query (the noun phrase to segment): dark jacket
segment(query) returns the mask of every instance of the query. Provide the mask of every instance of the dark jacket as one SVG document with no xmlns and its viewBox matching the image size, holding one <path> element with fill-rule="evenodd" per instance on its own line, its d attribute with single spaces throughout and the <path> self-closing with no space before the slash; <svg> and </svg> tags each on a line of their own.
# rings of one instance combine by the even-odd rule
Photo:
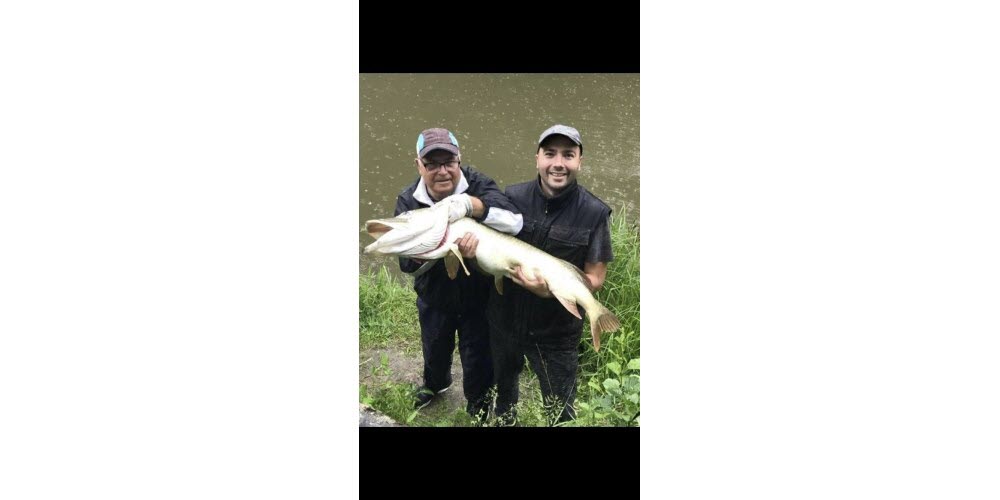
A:
<svg viewBox="0 0 1000 500">
<path fill-rule="evenodd" d="M 460 269 L 455 280 L 449 279 L 442 259 L 436 262 L 431 269 L 415 278 L 414 288 L 420 298 L 428 305 L 449 312 L 461 312 L 470 307 L 482 309 L 486 307 L 489 295 L 488 288 L 492 286 L 492 278 L 466 263 L 472 276 L 468 276 Z M 468 184 L 468 188 L 464 193 L 478 198 L 483 202 L 485 209 L 483 216 L 475 220 L 483 222 L 493 207 L 507 210 L 515 214 L 520 213 L 517 209 L 501 191 L 493 180 L 470 166 L 462 166 L 461 170 Z M 428 207 L 413 197 L 420 180 L 419 178 L 398 195 L 396 204 L 395 215 L 408 211 Z M 401 270 L 406 273 L 414 273 L 422 264 L 411 259 L 400 257 L 399 261 Z"/>
<path fill-rule="evenodd" d="M 610 262 L 613 258 L 608 220 L 612 209 L 576 182 L 561 194 L 551 199 L 544 197 L 537 179 L 508 187 L 505 193 L 524 217 L 524 227 L 517 237 L 535 247 L 573 264 L 582 270 L 587 262 Z M 492 324 L 503 332 L 540 341 L 560 337 L 562 341 L 572 343 L 582 332 L 583 321 L 573 316 L 554 298 L 540 298 L 505 278 L 504 295 L 500 296 L 492 289 L 488 316 Z"/>
</svg>

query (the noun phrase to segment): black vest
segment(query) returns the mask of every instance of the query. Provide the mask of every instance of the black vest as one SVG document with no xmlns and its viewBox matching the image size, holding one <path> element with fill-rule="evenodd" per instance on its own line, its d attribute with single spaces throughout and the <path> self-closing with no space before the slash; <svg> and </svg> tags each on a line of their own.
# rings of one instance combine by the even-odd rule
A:
<svg viewBox="0 0 1000 500">
<path fill-rule="evenodd" d="M 524 216 L 524 227 L 517 237 L 535 247 L 576 265 L 582 272 L 594 229 L 609 217 L 612 209 L 576 182 L 554 198 L 547 198 L 543 195 L 537 179 L 508 187 L 505 193 Z M 540 298 L 504 277 L 504 295 L 500 297 L 494 287 L 490 295 L 489 317 L 491 324 L 502 332 L 537 341 L 561 340 L 569 344 L 579 340 L 584 321 L 574 317 L 554 298 Z"/>
</svg>

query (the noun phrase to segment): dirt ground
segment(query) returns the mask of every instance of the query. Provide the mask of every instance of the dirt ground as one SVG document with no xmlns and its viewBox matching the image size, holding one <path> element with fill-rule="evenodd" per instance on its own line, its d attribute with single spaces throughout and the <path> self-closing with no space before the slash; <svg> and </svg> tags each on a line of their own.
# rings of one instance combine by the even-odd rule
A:
<svg viewBox="0 0 1000 500">
<path fill-rule="evenodd" d="M 423 360 L 419 345 L 415 346 L 393 346 L 362 350 L 359 354 L 359 382 L 371 390 L 381 386 L 387 382 L 402 383 L 411 383 L 417 386 L 422 384 Z M 453 382 L 449 389 L 435 397 L 431 403 L 420 411 L 425 421 L 451 421 L 457 411 L 464 415 L 466 408 L 466 401 L 462 384 L 463 374 L 460 359 L 457 350 L 453 355 L 451 374 Z M 537 378 L 532 375 L 526 367 L 519 381 L 521 402 L 540 396 Z M 387 358 L 387 369 L 381 369 L 381 357 L 384 353 Z"/>
<path fill-rule="evenodd" d="M 370 387 L 376 387 L 390 380 L 399 383 L 409 382 L 419 386 L 422 382 L 423 360 L 421 351 L 407 352 L 402 349 L 391 347 L 386 348 L 360 351 L 359 362 L 359 382 Z M 462 374 L 461 363 L 456 352 L 454 356 L 451 370 L 453 383 L 448 390 L 438 395 L 431 403 L 420 411 L 435 414 L 447 414 L 459 409 L 464 411 L 466 403 L 464 392 L 462 386 Z M 383 352 L 388 357 L 388 372 L 372 369 L 380 366 Z"/>
</svg>

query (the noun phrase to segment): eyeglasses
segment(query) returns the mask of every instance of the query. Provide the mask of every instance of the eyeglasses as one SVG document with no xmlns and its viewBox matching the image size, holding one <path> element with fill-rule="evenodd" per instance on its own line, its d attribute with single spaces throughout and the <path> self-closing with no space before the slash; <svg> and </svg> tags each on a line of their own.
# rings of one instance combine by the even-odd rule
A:
<svg viewBox="0 0 1000 500">
<path fill-rule="evenodd" d="M 443 166 L 448 170 L 452 170 L 456 169 L 459 165 L 461 161 L 455 159 L 442 162 L 422 161 L 425 168 L 429 171 L 435 171 L 439 168 Z"/>
</svg>

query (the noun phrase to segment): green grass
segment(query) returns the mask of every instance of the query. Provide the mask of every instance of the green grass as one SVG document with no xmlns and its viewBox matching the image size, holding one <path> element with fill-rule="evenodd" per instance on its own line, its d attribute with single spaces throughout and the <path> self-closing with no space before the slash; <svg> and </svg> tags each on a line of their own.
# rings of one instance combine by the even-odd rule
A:
<svg viewBox="0 0 1000 500">
<path fill-rule="evenodd" d="M 385 347 L 389 345 L 401 345 L 409 350 L 420 347 L 420 332 L 416 304 L 416 294 L 411 285 L 392 276 L 384 266 L 378 272 L 360 276 L 359 297 L 359 307 L 360 348 L 365 349 Z"/>
<path fill-rule="evenodd" d="M 618 316 L 622 327 L 617 331 L 603 336 L 600 352 L 595 353 L 592 346 L 589 322 L 585 322 L 584 334 L 581 340 L 580 381 L 577 396 L 577 424 L 607 426 L 638 425 L 639 416 L 640 302 L 640 234 L 638 223 L 629 220 L 623 208 L 621 213 L 611 220 L 612 246 L 615 258 L 609 266 L 604 286 L 596 293 L 596 298 Z"/>
<path fill-rule="evenodd" d="M 580 348 L 580 371 L 576 401 L 577 420 L 561 425 L 574 426 L 618 426 L 639 425 L 640 293 L 640 233 L 637 221 L 629 221 L 624 209 L 611 220 L 612 247 L 616 259 L 610 264 L 604 285 L 595 297 L 618 316 L 622 327 L 618 331 L 602 336 L 601 351 L 596 354 L 592 348 L 589 322 L 585 322 Z M 410 352 L 420 352 L 420 337 L 414 291 L 408 282 L 393 277 L 384 266 L 378 272 L 360 276 L 360 337 L 362 350 L 390 346 L 401 347 Z M 388 380 L 375 386 L 360 386 L 360 400 L 400 422 L 415 426 L 468 426 L 476 424 L 461 408 L 452 410 L 432 405 L 416 413 L 412 408 L 415 385 Z M 522 375 L 518 416 L 519 424 L 525 426 L 540 426 L 551 425 L 555 413 L 543 404 L 536 376 L 526 367 Z M 383 380 L 388 368 L 384 360 L 372 370 L 382 370 Z"/>
<path fill-rule="evenodd" d="M 461 408 L 449 410 L 441 405 L 433 404 L 419 411 L 413 409 L 416 384 L 396 381 L 386 355 L 382 354 L 378 364 L 373 366 L 370 370 L 372 377 L 383 381 L 372 385 L 360 384 L 359 391 L 360 402 L 370 406 L 400 423 L 410 426 L 422 426 L 426 427 L 439 426 L 458 427 L 475 425 L 473 419 Z"/>
</svg>

